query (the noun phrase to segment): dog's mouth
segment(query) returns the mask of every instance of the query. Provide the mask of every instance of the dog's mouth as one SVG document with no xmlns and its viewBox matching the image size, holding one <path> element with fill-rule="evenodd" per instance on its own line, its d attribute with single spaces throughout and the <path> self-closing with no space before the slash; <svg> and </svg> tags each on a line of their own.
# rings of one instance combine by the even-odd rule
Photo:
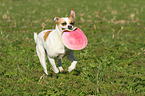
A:
<svg viewBox="0 0 145 96">
<path fill-rule="evenodd" d="M 62 28 L 63 32 L 67 32 L 74 31 L 78 28 L 76 27 L 75 27 L 71 29 Z"/>
</svg>

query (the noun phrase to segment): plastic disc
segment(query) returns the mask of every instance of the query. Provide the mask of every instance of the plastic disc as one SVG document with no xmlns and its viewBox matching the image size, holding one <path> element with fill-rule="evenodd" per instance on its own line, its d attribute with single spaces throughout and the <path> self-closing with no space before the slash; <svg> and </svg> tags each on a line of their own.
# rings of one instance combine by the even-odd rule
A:
<svg viewBox="0 0 145 96">
<path fill-rule="evenodd" d="M 87 44 L 87 38 L 81 29 L 77 28 L 73 31 L 64 31 L 63 35 L 62 36 L 62 41 L 65 46 L 69 49 L 74 50 L 80 50 L 85 48 Z"/>
</svg>

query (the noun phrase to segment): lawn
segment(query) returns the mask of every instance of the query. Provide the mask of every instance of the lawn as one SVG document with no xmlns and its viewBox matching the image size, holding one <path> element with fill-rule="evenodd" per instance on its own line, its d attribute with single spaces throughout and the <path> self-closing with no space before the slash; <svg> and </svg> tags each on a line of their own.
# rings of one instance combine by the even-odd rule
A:
<svg viewBox="0 0 145 96">
<path fill-rule="evenodd" d="M 145 96 L 145 0 L 0 0 L 0 95 L 5 96 L 9 96 L 13 95 L 17 96 L 22 95 L 22 96 L 37 95 L 52 95 L 73 96 L 82 95 L 113 96 Z M 52 68 L 49 61 L 47 66 L 48 72 L 48 76 L 41 77 L 44 73 L 43 69 L 39 61 L 36 51 L 35 47 L 36 45 L 33 38 L 33 33 L 35 32 L 40 33 L 42 30 L 55 28 L 55 23 L 53 19 L 57 16 L 60 17 L 69 16 L 71 9 L 74 9 L 76 13 L 76 26 L 83 30 L 86 35 L 88 39 L 88 44 L 86 48 L 79 51 L 75 51 L 75 55 L 78 61 L 78 63 L 75 70 L 69 73 L 64 74 L 60 73 L 56 74 L 52 71 Z M 64 69 L 68 70 L 71 62 L 64 58 L 63 61 L 63 65 Z"/>
</svg>

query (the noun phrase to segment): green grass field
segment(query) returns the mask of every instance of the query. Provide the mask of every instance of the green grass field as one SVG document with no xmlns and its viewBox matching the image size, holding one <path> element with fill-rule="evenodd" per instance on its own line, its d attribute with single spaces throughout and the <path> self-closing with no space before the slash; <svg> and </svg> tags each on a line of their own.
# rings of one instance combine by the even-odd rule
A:
<svg viewBox="0 0 145 96">
<path fill-rule="evenodd" d="M 114 96 L 145 96 L 145 0 L 0 0 L 0 95 L 7 96 L 25 96 L 34 95 L 38 96 L 49 95 L 74 96 L 81 95 Z M 80 51 L 75 51 L 75 55 L 78 60 L 78 63 L 75 70 L 69 73 L 63 74 L 62 73 L 56 74 L 52 71 L 52 68 L 49 62 L 47 67 L 49 75 L 44 77 L 40 79 L 44 72 L 36 53 L 35 44 L 33 37 L 33 32 L 39 32 L 45 29 L 50 29 L 55 27 L 55 23 L 53 20 L 55 16 L 63 17 L 65 16 L 69 16 L 71 9 L 74 9 L 76 13 L 76 26 L 82 29 L 86 35 L 88 39 L 88 44 L 86 48 Z M 63 60 L 63 67 L 67 70 L 71 62 L 70 63 L 65 57 Z"/>
</svg>

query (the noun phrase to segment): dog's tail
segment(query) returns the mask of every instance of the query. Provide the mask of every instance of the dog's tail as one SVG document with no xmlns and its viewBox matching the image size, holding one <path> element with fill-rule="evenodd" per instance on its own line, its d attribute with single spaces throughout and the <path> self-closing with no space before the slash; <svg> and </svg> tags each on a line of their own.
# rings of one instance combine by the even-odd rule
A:
<svg viewBox="0 0 145 96">
<path fill-rule="evenodd" d="M 37 38 L 37 33 L 34 32 L 34 39 L 37 44 L 36 40 Z"/>
</svg>

